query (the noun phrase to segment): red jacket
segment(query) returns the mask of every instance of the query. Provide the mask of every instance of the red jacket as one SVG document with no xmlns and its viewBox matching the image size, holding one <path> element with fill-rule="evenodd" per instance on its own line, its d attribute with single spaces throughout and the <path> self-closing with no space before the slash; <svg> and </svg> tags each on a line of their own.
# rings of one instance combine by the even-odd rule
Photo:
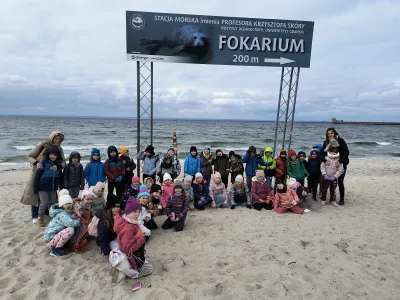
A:
<svg viewBox="0 0 400 300">
<path fill-rule="evenodd" d="M 287 176 L 287 158 L 286 160 L 282 160 L 282 159 L 279 155 L 276 159 L 276 163 L 275 176 L 277 178 L 282 177 L 285 173 Z"/>
<path fill-rule="evenodd" d="M 139 224 L 134 224 L 130 223 L 123 219 L 121 215 L 118 213 L 114 222 L 114 226 L 113 228 L 115 233 L 117 233 L 117 240 L 120 250 L 127 255 L 129 261 L 132 268 L 137 269 L 136 261 L 132 255 L 132 253 L 138 251 L 141 246 L 145 244 L 146 240 L 140 228 Z"/>
<path fill-rule="evenodd" d="M 261 183 L 255 178 L 257 177 L 253 177 L 252 187 L 251 188 L 252 202 L 255 203 L 262 203 L 258 200 L 262 199 L 263 200 L 273 200 L 273 195 L 271 187 L 269 185 L 265 179 L 263 183 Z"/>
</svg>

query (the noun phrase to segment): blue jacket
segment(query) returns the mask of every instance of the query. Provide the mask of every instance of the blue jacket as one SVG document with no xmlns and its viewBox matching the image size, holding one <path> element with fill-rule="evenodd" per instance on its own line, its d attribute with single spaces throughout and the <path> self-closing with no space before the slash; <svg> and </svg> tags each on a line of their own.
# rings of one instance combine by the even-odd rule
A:
<svg viewBox="0 0 400 300">
<path fill-rule="evenodd" d="M 200 159 L 198 156 L 194 157 L 189 153 L 186 158 L 184 162 L 184 174 L 188 174 L 193 176 L 197 173 L 200 173 L 201 168 L 200 163 Z"/>
<path fill-rule="evenodd" d="M 138 154 L 138 157 L 139 159 L 144 161 L 143 170 L 143 174 L 146 174 L 152 176 L 156 174 L 158 162 L 159 160 L 159 156 L 157 155 L 156 154 L 150 157 L 144 155 L 144 151 L 140 151 Z"/>
<path fill-rule="evenodd" d="M 259 170 L 258 165 L 265 166 L 269 165 L 258 155 L 257 154 L 253 157 L 250 156 L 249 152 L 246 152 L 246 153 L 242 159 L 242 163 L 246 163 L 245 172 L 246 172 L 246 176 L 255 176 L 256 174 L 256 170 Z"/>
<path fill-rule="evenodd" d="M 76 227 L 80 225 L 80 218 L 74 219 L 70 218 L 73 212 L 66 211 L 58 206 L 58 204 L 53 204 L 50 209 L 49 214 L 53 219 L 50 222 L 48 226 L 46 227 L 44 235 L 44 239 L 46 242 L 50 241 L 53 237 L 61 231 L 66 228 L 72 228 Z"/>
<path fill-rule="evenodd" d="M 90 187 L 96 185 L 97 182 L 105 182 L 104 166 L 103 162 L 101 162 L 100 154 L 100 150 L 95 148 L 92 151 L 90 161 L 86 166 L 84 170 L 84 177 Z M 99 155 L 99 160 L 94 162 L 93 157 L 94 153 Z"/>
<path fill-rule="evenodd" d="M 36 193 L 39 191 L 56 191 L 60 188 L 63 188 L 62 171 L 59 167 L 56 171 L 50 169 L 54 164 L 51 160 L 47 160 L 40 163 L 42 167 L 37 169 L 35 175 L 34 186 L 34 192 Z"/>
<path fill-rule="evenodd" d="M 112 230 L 108 229 L 104 222 L 106 212 L 104 210 L 100 211 L 95 214 L 99 219 L 98 225 L 97 227 L 98 235 L 96 240 L 96 244 L 100 247 L 101 251 L 102 254 L 107 255 L 109 254 L 111 250 L 110 246 L 110 242 L 116 239 L 117 238 L 117 234 Z"/>
</svg>

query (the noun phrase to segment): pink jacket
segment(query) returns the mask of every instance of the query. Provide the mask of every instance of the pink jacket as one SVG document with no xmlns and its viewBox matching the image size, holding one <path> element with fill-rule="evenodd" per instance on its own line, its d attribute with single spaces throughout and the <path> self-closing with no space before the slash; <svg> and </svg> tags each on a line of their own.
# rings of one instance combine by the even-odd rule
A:
<svg viewBox="0 0 400 300">
<path fill-rule="evenodd" d="M 275 195 L 274 203 L 274 207 L 275 209 L 280 207 L 285 208 L 290 208 L 294 206 L 292 203 L 293 200 L 297 201 L 296 206 L 299 201 L 299 199 L 296 193 L 292 188 L 288 187 L 286 193 L 278 193 L 278 191 Z"/>
<path fill-rule="evenodd" d="M 172 185 L 168 185 L 164 183 L 163 182 L 162 187 L 161 204 L 164 209 L 166 208 L 168 201 L 170 197 L 173 193 L 173 183 L 170 184 Z"/>
<path fill-rule="evenodd" d="M 226 190 L 224 183 L 222 182 L 218 184 L 217 184 L 213 181 L 211 181 L 209 188 L 209 196 L 214 200 L 215 195 L 218 194 L 225 194 L 227 197 Z"/>
<path fill-rule="evenodd" d="M 338 157 L 332 157 L 331 158 L 329 154 L 326 157 L 326 162 L 322 162 L 320 167 L 322 176 L 323 175 L 334 176 L 337 180 L 343 172 L 343 164 L 339 162 L 339 155 L 336 156 Z"/>
</svg>

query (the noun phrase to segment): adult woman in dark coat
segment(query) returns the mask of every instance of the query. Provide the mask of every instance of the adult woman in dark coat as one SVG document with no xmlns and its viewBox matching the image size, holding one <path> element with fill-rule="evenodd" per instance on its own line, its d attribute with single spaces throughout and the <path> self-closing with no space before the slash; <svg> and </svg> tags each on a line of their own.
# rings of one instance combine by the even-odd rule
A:
<svg viewBox="0 0 400 300">
<path fill-rule="evenodd" d="M 343 173 L 338 179 L 338 183 L 340 196 L 340 200 L 339 205 L 344 205 L 344 199 L 345 193 L 344 180 L 347 168 L 347 166 L 349 163 L 349 157 L 350 153 L 347 145 L 344 139 L 341 137 L 339 135 L 335 128 L 331 127 L 326 130 L 326 139 L 323 144 L 322 152 L 320 153 L 321 161 L 325 162 L 327 160 L 325 160 L 327 153 L 325 150 L 328 144 L 330 139 L 336 139 L 338 142 L 340 146 L 339 147 L 339 152 L 340 156 L 339 161 L 344 164 L 343 165 L 344 169 Z"/>
</svg>

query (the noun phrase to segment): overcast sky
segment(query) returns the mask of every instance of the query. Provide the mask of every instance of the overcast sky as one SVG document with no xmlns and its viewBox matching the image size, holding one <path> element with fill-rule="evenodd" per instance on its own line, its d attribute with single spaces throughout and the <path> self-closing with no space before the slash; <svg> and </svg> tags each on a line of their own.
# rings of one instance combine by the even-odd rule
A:
<svg viewBox="0 0 400 300">
<path fill-rule="evenodd" d="M 35 1 L 19 0 L 2 0 L 0 6 L 0 114 L 107 116 L 136 116 L 136 62 L 126 60 L 125 23 L 125 10 L 134 10 L 175 13 L 303 20 L 315 21 L 311 63 L 310 69 L 301 69 L 295 120 L 328 120 L 332 117 L 348 120 L 367 120 L 400 121 L 400 39 L 397 32 L 400 27 L 400 1 L 306 0 L 301 1 L 289 0 L 272 1 L 260 0 L 239 1 L 235 0 L 171 1 L 154 0 L 148 1 L 71 0 L 65 2 L 46 0 Z M 154 117 L 251 119 L 266 120 L 275 120 L 279 89 L 280 68 L 196 65 L 165 63 L 154 64 Z"/>
</svg>

